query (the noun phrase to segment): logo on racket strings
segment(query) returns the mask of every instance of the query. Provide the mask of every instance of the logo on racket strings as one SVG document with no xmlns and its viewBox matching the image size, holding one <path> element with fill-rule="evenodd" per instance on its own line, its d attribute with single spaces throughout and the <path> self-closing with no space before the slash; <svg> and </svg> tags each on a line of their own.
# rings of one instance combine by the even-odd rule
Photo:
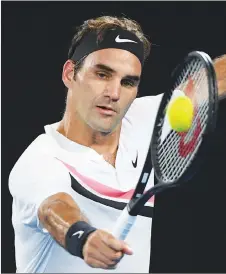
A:
<svg viewBox="0 0 226 274">
<path fill-rule="evenodd" d="M 195 150 L 198 138 L 202 130 L 201 123 L 199 117 L 197 117 L 196 127 L 195 128 L 193 134 L 192 139 L 187 142 L 185 141 L 186 139 L 187 134 L 186 132 L 182 133 L 178 133 L 181 137 L 179 145 L 179 149 L 178 151 L 180 156 L 184 158 L 186 157 Z M 192 99 L 194 104 L 196 104 L 196 102 L 194 98 L 194 93 L 195 87 L 194 82 L 190 76 L 189 75 L 187 85 L 184 91 L 187 96 L 191 99 Z M 197 107 L 195 107 L 195 117 L 197 114 Z"/>
</svg>

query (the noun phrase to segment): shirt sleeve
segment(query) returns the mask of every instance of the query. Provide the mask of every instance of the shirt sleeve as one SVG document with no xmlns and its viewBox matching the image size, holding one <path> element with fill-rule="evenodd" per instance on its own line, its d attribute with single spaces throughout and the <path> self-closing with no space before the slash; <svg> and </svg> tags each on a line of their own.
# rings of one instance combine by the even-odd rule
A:
<svg viewBox="0 0 226 274">
<path fill-rule="evenodd" d="M 33 154 L 32 150 L 24 153 L 17 162 L 11 172 L 9 178 L 9 189 L 13 199 L 13 217 L 22 224 L 41 229 L 44 232 L 48 232 L 40 225 L 38 217 L 38 208 L 43 201 L 50 196 L 60 192 L 63 192 L 71 195 L 71 186 L 70 175 L 61 162 L 55 158 L 47 155 L 37 154 Z"/>
<path fill-rule="evenodd" d="M 143 137 L 146 135 L 150 136 L 152 133 L 155 120 L 159 107 L 162 98 L 162 94 L 154 96 L 148 96 L 142 97 L 135 99 L 131 106 L 126 114 L 125 118 L 132 126 L 133 130 L 133 134 L 138 134 L 137 138 Z M 142 132 L 142 136 L 138 135 Z"/>
<path fill-rule="evenodd" d="M 158 94 L 160 95 L 150 96 L 146 96 L 135 99 L 133 103 L 128 111 L 129 115 L 135 113 L 138 120 L 147 118 L 147 116 L 155 118 L 156 115 L 162 98 L 163 94 Z"/>
</svg>

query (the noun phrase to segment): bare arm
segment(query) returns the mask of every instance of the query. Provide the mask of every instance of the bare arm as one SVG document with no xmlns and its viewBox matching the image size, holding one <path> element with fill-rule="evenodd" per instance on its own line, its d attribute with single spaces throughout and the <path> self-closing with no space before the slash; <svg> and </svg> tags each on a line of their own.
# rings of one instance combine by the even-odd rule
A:
<svg viewBox="0 0 226 274">
<path fill-rule="evenodd" d="M 223 95 L 226 94 L 226 54 L 223 55 L 214 59 L 214 66 L 216 74 L 217 80 L 218 89 L 218 93 L 219 95 Z"/>
<path fill-rule="evenodd" d="M 71 196 L 65 193 L 58 193 L 52 196 L 51 196 L 44 201 L 40 206 L 38 212 L 38 216 L 41 223 L 49 232 L 54 239 L 63 247 L 66 249 L 66 236 L 70 227 L 75 224 L 81 221 L 88 223 L 87 218 L 82 214 L 80 209 L 76 203 Z M 132 251 L 124 242 L 114 238 L 111 234 L 105 231 L 97 229 L 85 238 L 84 246 L 83 244 L 82 249 L 82 255 L 86 263 L 92 267 L 105 269 L 115 267 L 117 263 L 124 254 L 131 255 Z"/>
<path fill-rule="evenodd" d="M 49 197 L 40 205 L 38 212 L 38 216 L 41 223 L 49 232 L 56 241 L 65 248 L 65 237 L 68 230 L 71 225 L 79 221 L 84 221 L 88 223 L 88 220 L 82 215 L 81 211 L 78 206 L 72 198 L 71 196 L 65 193 L 58 193 Z"/>
</svg>

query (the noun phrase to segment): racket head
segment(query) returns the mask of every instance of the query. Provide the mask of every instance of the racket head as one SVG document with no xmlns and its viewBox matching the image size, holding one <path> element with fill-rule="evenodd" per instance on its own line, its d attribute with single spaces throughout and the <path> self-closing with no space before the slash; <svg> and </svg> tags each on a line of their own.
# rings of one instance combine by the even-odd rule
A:
<svg viewBox="0 0 226 274">
<path fill-rule="evenodd" d="M 211 58 L 205 52 L 195 51 L 188 54 L 180 64 L 175 69 L 172 74 L 171 88 L 166 92 L 163 95 L 156 118 L 151 143 L 151 153 L 152 163 L 157 181 L 160 183 L 177 184 L 188 181 L 194 174 L 198 166 L 202 163 L 204 154 L 207 153 L 207 148 L 208 144 L 216 125 L 218 101 L 217 85 L 215 72 Z M 178 133 L 170 128 L 166 115 L 166 110 L 169 103 L 174 97 L 176 93 L 181 92 L 191 98 L 195 108 L 194 116 L 191 128 L 185 133 Z"/>
</svg>

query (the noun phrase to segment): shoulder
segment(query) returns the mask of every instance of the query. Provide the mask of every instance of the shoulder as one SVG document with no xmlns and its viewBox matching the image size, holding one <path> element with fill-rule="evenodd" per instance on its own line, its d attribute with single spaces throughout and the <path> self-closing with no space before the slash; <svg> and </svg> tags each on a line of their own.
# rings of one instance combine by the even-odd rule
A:
<svg viewBox="0 0 226 274">
<path fill-rule="evenodd" d="M 148 115 L 156 115 L 158 110 L 158 108 L 162 98 L 162 94 L 154 96 L 148 96 L 142 97 L 135 99 L 127 113 L 127 116 L 135 116 L 139 118 L 137 119 L 144 118 Z"/>
<path fill-rule="evenodd" d="M 54 156 L 53 152 L 57 146 L 52 138 L 46 134 L 42 134 L 35 139 L 28 147 L 23 153 L 17 161 L 11 171 L 9 177 L 9 187 L 11 194 L 12 194 L 18 190 L 19 192 L 23 188 L 29 189 L 30 188 L 35 190 L 37 185 L 41 187 L 47 186 L 47 184 L 51 184 L 51 181 L 57 185 L 57 181 L 64 181 L 69 179 L 69 175 L 62 163 Z"/>
<path fill-rule="evenodd" d="M 150 96 L 146 96 L 135 99 L 132 105 L 131 104 L 131 109 L 137 109 L 142 110 L 144 108 L 145 110 L 148 109 L 152 108 L 153 110 L 158 109 L 158 107 L 160 103 L 162 98 L 162 94 L 158 94 L 160 95 Z"/>
<path fill-rule="evenodd" d="M 134 101 L 127 112 L 125 116 L 124 123 L 124 127 L 127 127 L 132 129 L 130 130 L 141 130 L 142 128 L 142 134 L 147 131 L 148 135 L 152 129 L 158 110 L 160 102 L 161 102 L 162 94 L 155 96 L 148 96 L 135 99 Z M 134 131 L 133 132 L 134 135 Z"/>
<path fill-rule="evenodd" d="M 53 159 L 55 158 L 50 155 L 54 155 L 53 152 L 57 147 L 57 145 L 53 139 L 49 136 L 45 134 L 41 134 L 29 145 L 19 158 L 15 164 L 11 172 L 11 174 L 12 174 L 20 170 L 25 170 L 29 172 L 30 168 L 37 170 L 41 169 L 46 168 L 46 164 L 48 167 L 57 162 Z"/>
</svg>

